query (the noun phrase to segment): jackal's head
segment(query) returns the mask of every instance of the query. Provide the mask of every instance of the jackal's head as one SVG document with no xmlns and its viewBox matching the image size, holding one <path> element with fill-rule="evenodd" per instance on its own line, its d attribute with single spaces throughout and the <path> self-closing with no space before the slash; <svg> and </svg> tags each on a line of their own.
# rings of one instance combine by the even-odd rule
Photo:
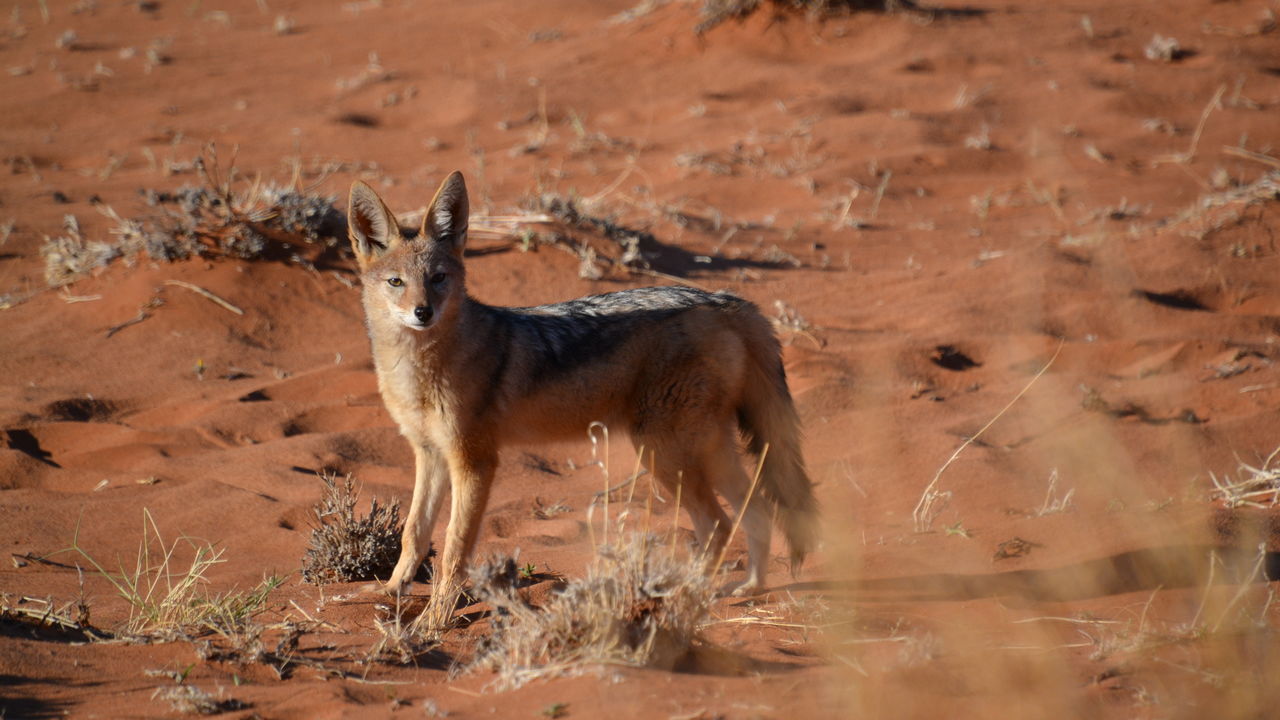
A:
<svg viewBox="0 0 1280 720">
<path fill-rule="evenodd" d="M 467 235 L 469 209 L 467 193 L 461 173 L 454 171 L 441 185 L 424 216 L 420 232 L 412 239 L 404 237 L 394 216 L 371 187 L 357 180 L 351 188 L 349 207 L 349 236 L 362 277 L 364 306 L 371 328 L 391 326 L 422 332 L 451 319 L 465 297 L 465 275 L 462 257 Z"/>
</svg>

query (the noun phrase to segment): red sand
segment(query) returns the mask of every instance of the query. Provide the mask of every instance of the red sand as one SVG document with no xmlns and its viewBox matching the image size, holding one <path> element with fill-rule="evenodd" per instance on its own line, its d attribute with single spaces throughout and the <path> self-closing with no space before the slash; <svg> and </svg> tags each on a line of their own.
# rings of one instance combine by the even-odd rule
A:
<svg viewBox="0 0 1280 720">
<path fill-rule="evenodd" d="M 293 573 L 269 599 L 264 622 L 309 615 L 332 624 L 302 637 L 301 648 L 363 682 L 300 666 L 283 680 L 266 665 L 199 660 L 194 644 L 81 644 L 7 620 L 0 628 L 0 708 L 6 717 L 173 715 L 150 671 L 187 672 L 186 682 L 248 705 L 229 716 L 295 718 L 417 715 L 428 698 L 451 717 L 532 717 L 560 702 L 570 717 L 1261 717 L 1275 707 L 1276 613 L 1265 583 L 1243 587 L 1270 515 L 1212 514 L 1211 480 L 1279 445 L 1280 204 L 1232 202 L 1187 216 L 1207 195 L 1257 181 L 1280 157 L 1280 46 L 1267 2 L 980 4 L 931 15 L 862 13 L 820 24 L 767 10 L 695 37 L 696 6 L 673 2 L 625 23 L 611 21 L 632 2 L 319 3 L 226 1 L 219 3 L 47 3 L 20 3 L 3 26 L 0 223 L 13 222 L 0 247 L 0 430 L 0 536 L 10 553 L 42 556 L 79 543 L 108 564 L 135 557 L 147 509 L 165 537 L 207 538 L 226 552 L 209 577 L 215 590 L 252 586 L 267 572 Z M 368 495 L 408 497 L 412 458 L 377 395 L 350 262 L 314 273 L 284 262 L 119 262 L 62 290 L 46 290 L 39 246 L 73 214 L 87 239 L 105 239 L 111 224 L 93 202 L 131 218 L 151 213 L 136 191 L 198 183 L 188 164 L 210 140 L 245 175 L 288 182 L 294 174 L 341 198 L 354 178 L 372 181 L 396 211 L 420 208 L 449 169 L 467 172 L 476 212 L 507 213 L 538 191 L 577 192 L 683 250 L 727 261 L 665 268 L 703 286 L 733 290 L 774 314 L 777 300 L 799 313 L 809 329 L 785 333 L 787 371 L 807 428 L 807 454 L 830 531 L 825 548 L 793 583 L 777 561 L 770 595 L 718 603 L 716 618 L 769 617 L 777 623 L 715 623 L 706 635 L 733 658 L 690 673 L 616 669 L 492 694 L 483 673 L 450 679 L 447 668 L 352 664 L 373 641 L 374 602 L 348 586 L 315 589 L 297 575 L 322 467 L 356 474 Z M 601 482 L 585 444 L 530 449 L 562 474 L 546 474 L 508 452 L 485 524 L 480 553 L 520 550 L 520 559 L 575 576 L 591 556 L 586 507 Z M 578 279 L 576 259 L 548 248 L 471 258 L 471 292 L 488 303 L 533 304 L 639 284 L 652 278 Z M 0 567 L 0 593 L 67 601 L 79 593 L 75 570 L 19 560 Z M 1025 387 L 1057 351 L 1050 369 L 938 477 L 949 499 L 926 533 L 914 532 L 911 510 L 949 456 Z M 110 629 L 128 610 L 100 576 L 85 579 L 94 624 Z M 1177 38 L 1185 53 L 1171 62 L 1143 55 L 1154 35 Z M 246 311 L 237 316 L 167 279 L 200 285 Z M 444 649 L 464 657 L 484 625 L 454 632 Z M 572 508 L 552 521 L 532 517 L 538 499 Z M 106 336 L 158 296 L 146 320 Z M 992 559 L 1015 537 L 1027 554 Z M 273 33 L 277 15 L 293 19 L 292 33 Z M 1039 512 L 1071 492 L 1066 512 Z M 790 255 L 799 268 L 758 262 Z"/>
</svg>

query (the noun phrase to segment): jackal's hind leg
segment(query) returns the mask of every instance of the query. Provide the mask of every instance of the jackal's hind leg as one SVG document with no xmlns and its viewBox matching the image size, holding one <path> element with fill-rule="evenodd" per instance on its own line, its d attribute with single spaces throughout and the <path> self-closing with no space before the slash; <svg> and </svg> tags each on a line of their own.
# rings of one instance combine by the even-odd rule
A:
<svg viewBox="0 0 1280 720">
<path fill-rule="evenodd" d="M 764 588 L 770 554 L 771 534 L 769 503 L 762 495 L 758 486 L 751 492 L 752 481 L 744 471 L 731 434 L 727 433 L 722 441 L 708 453 L 705 464 L 707 474 L 715 488 L 722 494 L 732 507 L 735 519 L 739 524 L 739 531 L 746 535 L 748 550 L 748 566 L 745 580 L 727 587 L 725 591 L 737 596 L 756 594 Z"/>
<path fill-rule="evenodd" d="M 680 496 L 683 509 L 687 510 L 692 521 L 698 552 L 703 555 L 708 572 L 715 570 L 717 561 L 728 538 L 730 520 L 722 510 L 711 485 L 695 455 L 681 444 L 672 442 L 660 436 L 634 438 L 635 444 L 643 449 L 642 462 L 669 491 Z"/>
</svg>

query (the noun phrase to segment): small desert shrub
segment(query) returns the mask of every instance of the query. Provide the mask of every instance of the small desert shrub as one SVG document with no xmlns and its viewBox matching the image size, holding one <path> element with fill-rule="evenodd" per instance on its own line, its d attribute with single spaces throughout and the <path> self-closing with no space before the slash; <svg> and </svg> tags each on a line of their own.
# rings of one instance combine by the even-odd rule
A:
<svg viewBox="0 0 1280 720">
<path fill-rule="evenodd" d="M 255 186 L 242 193 L 210 185 L 181 187 L 172 193 L 149 192 L 146 196 L 151 203 L 166 210 L 165 214 L 149 222 L 126 221 L 118 226 L 117 232 L 127 249 L 144 251 L 155 260 L 173 260 L 198 255 L 222 255 L 250 259 L 261 257 L 274 249 L 281 250 L 288 241 L 311 243 L 324 242 L 333 247 L 345 233 L 345 215 L 334 207 L 335 198 L 300 192 L 269 183 Z M 175 211 L 164 206 L 175 206 Z"/>
<path fill-rule="evenodd" d="M 491 637 L 482 645 L 471 667 L 492 669 L 498 676 L 494 684 L 504 688 L 517 687 L 533 679 L 575 673 L 604 664 L 671 668 L 690 651 L 715 595 L 701 560 L 680 556 L 652 535 L 636 533 L 623 538 L 617 545 L 602 546 L 582 579 L 572 580 L 541 607 L 530 606 L 518 593 L 519 571 L 514 560 L 491 561 L 473 570 L 472 580 L 476 594 L 493 608 Z"/>
<path fill-rule="evenodd" d="M 594 214 L 587 208 L 592 202 L 570 196 L 547 193 L 532 200 L 532 212 L 525 217 L 537 220 L 545 229 L 527 236 L 542 243 L 561 248 L 575 255 L 580 261 L 579 276 L 585 279 L 599 279 L 611 270 L 618 269 L 628 272 L 649 269 L 651 260 L 658 255 L 660 248 L 655 236 L 646 231 L 627 227 L 608 217 Z"/>
<path fill-rule="evenodd" d="M 316 523 L 311 532 L 310 543 L 303 560 L 302 574 L 305 581 L 316 584 L 387 578 L 393 570 L 401 550 L 399 510 L 399 500 L 394 500 L 382 506 L 376 497 L 372 498 L 368 515 L 358 516 L 355 510 L 359 494 L 351 474 L 340 481 L 335 474 L 326 474 L 320 476 L 325 485 L 324 495 L 313 509 Z"/>
<path fill-rule="evenodd" d="M 73 216 L 68 216 L 62 236 L 47 239 L 42 249 L 49 286 L 65 286 L 98 267 L 104 266 L 117 258 L 131 259 L 144 253 L 153 260 L 168 262 L 199 256 L 219 256 L 252 259 L 271 257 L 301 262 L 297 246 L 318 244 L 338 252 L 345 252 L 346 218 L 334 205 L 336 198 L 257 181 L 244 188 L 233 187 L 234 167 L 225 178 L 219 175 L 216 154 L 210 150 L 208 160 L 199 157 L 193 164 L 203 182 L 199 186 L 184 186 L 172 192 L 144 191 L 144 197 L 158 212 L 142 219 L 122 218 L 107 206 L 98 209 L 116 224 L 111 233 L 116 237 L 110 242 L 84 240 Z"/>
<path fill-rule="evenodd" d="M 152 693 L 152 699 L 168 701 L 173 710 L 182 714 L 211 715 L 218 714 L 229 711 L 244 709 L 246 705 L 235 699 L 220 699 L 196 686 L 192 685 L 176 685 L 158 688 Z"/>
<path fill-rule="evenodd" d="M 899 10 L 918 10 L 918 6 L 911 0 L 767 0 L 704 0 L 701 12 L 704 19 L 695 28 L 695 33 L 702 34 L 729 20 L 746 18 L 767 4 L 781 10 L 802 11 L 814 16 L 820 17 L 855 10 L 876 10 L 888 12 Z"/>
</svg>

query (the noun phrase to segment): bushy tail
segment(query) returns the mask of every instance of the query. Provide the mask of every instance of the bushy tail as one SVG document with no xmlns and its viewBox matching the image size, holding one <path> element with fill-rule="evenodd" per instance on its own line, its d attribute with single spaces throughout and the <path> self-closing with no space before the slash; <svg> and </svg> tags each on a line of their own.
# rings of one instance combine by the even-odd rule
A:
<svg viewBox="0 0 1280 720">
<path fill-rule="evenodd" d="M 818 541 L 818 518 L 812 483 L 807 474 L 800 448 L 799 419 L 788 389 L 778 342 L 766 320 L 757 313 L 747 317 L 748 376 L 743 401 L 738 410 L 738 422 L 750 452 L 758 456 L 764 452 L 764 460 L 756 493 L 776 508 L 775 521 L 784 534 L 789 546 L 792 575 L 797 572 L 806 554 L 815 549 Z"/>
</svg>

